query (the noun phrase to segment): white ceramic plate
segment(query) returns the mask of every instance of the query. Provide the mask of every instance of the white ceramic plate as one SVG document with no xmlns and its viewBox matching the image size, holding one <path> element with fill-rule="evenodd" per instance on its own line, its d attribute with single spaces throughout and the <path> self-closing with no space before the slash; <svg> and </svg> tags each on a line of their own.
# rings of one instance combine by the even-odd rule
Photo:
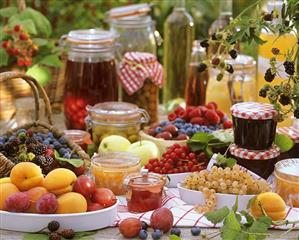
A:
<svg viewBox="0 0 299 240">
<path fill-rule="evenodd" d="M 185 188 L 179 183 L 177 186 L 179 190 L 180 196 L 181 199 L 188 204 L 194 205 L 198 204 L 200 205 L 204 205 L 205 203 L 203 192 L 192 190 Z M 219 209 L 226 206 L 230 209 L 234 204 L 236 200 L 237 195 L 232 194 L 228 194 L 216 193 L 216 198 L 217 202 L 216 209 Z M 256 195 L 239 195 L 238 198 L 238 211 L 245 210 L 246 210 L 247 206 L 249 200 L 255 196 Z"/>
<path fill-rule="evenodd" d="M 4 211 L 0 211 L 0 229 L 15 231 L 28 232 L 35 232 L 39 231 L 48 225 L 49 222 L 54 220 L 60 222 L 60 229 L 72 229 L 77 232 L 82 231 L 89 231 L 104 228 L 113 225 L 116 219 L 117 215 L 117 210 L 118 200 L 117 203 L 110 207 L 101 210 L 90 212 L 74 214 L 42 214 L 20 213 L 16 213 Z"/>
<path fill-rule="evenodd" d="M 179 183 L 183 182 L 186 176 L 190 174 L 190 172 L 185 172 L 187 173 L 183 173 L 167 174 L 167 175 L 169 178 L 169 184 L 166 186 L 169 188 L 176 188 L 178 184 Z"/>
</svg>

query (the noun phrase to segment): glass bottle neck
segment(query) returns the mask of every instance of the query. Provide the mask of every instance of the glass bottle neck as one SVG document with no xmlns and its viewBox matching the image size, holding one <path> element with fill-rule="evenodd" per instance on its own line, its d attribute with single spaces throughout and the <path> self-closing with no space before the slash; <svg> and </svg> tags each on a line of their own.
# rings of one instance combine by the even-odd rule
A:
<svg viewBox="0 0 299 240">
<path fill-rule="evenodd" d="M 176 0 L 175 8 L 174 9 L 176 10 L 185 9 L 185 0 Z"/>
<path fill-rule="evenodd" d="M 220 3 L 220 10 L 219 14 L 220 18 L 225 17 L 225 18 L 227 17 L 231 17 L 232 15 L 232 0 L 221 0 Z"/>
</svg>

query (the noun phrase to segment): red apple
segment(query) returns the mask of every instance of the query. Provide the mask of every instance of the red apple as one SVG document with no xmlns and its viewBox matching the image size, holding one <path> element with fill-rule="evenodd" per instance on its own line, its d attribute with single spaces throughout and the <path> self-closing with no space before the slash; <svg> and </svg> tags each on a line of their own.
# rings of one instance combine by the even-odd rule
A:
<svg viewBox="0 0 299 240">
<path fill-rule="evenodd" d="M 114 194 L 110 189 L 104 188 L 97 188 L 93 194 L 91 200 L 93 201 L 91 202 L 97 203 L 101 205 L 105 208 L 109 207 L 115 204 L 117 200 L 115 195 Z"/>
<path fill-rule="evenodd" d="M 104 208 L 101 204 L 97 203 L 89 202 L 91 203 L 88 203 L 87 211 L 90 212 L 91 211 L 95 211 L 100 210 Z"/>
<path fill-rule="evenodd" d="M 82 175 L 78 177 L 74 184 L 74 188 L 73 190 L 78 193 L 82 194 L 83 196 L 87 198 L 91 196 L 95 191 L 96 189 L 95 182 L 91 179 L 88 177 L 84 175 Z"/>
<path fill-rule="evenodd" d="M 83 163 L 83 165 L 77 168 L 74 168 L 73 171 L 76 175 L 77 176 L 83 175 L 86 169 L 84 165 Z"/>
</svg>

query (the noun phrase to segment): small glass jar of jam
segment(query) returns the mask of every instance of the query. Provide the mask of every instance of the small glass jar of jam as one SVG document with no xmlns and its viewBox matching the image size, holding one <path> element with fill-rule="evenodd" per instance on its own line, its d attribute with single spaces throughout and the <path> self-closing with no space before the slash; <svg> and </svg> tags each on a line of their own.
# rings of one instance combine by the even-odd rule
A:
<svg viewBox="0 0 299 240">
<path fill-rule="evenodd" d="M 264 150 L 269 148 L 272 146 L 276 132 L 277 121 L 275 118 L 278 113 L 274 108 L 272 104 L 268 104 L 255 102 L 244 102 L 235 104 L 231 107 L 231 111 L 232 115 L 234 132 L 234 138 L 235 144 L 239 147 L 251 150 Z"/>
<path fill-rule="evenodd" d="M 285 127 L 279 128 L 277 129 L 277 133 L 284 134 L 286 135 L 293 140 L 294 144 L 294 145 L 289 151 L 282 153 L 280 159 L 285 159 L 290 158 L 299 157 L 299 128 L 294 127 L 296 126 L 292 126 L 290 127 Z"/>
<path fill-rule="evenodd" d="M 131 212 L 137 213 L 150 211 L 161 207 L 162 203 L 162 199 L 164 186 L 168 183 L 167 176 L 153 173 L 149 173 L 147 169 L 142 169 L 141 173 L 133 174 L 130 175 L 125 179 L 124 184 L 126 188 L 126 195 L 128 210 Z"/>
<path fill-rule="evenodd" d="M 107 136 L 112 135 L 120 135 L 126 137 L 130 142 L 134 142 L 138 140 L 139 132 L 141 128 L 141 124 L 148 123 L 150 117 L 147 112 L 143 109 L 137 107 L 136 105 L 124 102 L 103 102 L 105 103 L 100 103 L 93 106 L 88 105 L 86 108 L 88 112 L 88 117 L 86 120 L 88 129 L 92 134 L 92 139 L 95 145 L 98 146 L 102 139 Z"/>
<path fill-rule="evenodd" d="M 86 152 L 87 152 L 87 146 L 92 143 L 91 139 L 91 135 L 87 132 L 82 130 L 65 130 L 62 132 L 66 135 L 64 136 L 69 139 L 78 145 Z"/>
<path fill-rule="evenodd" d="M 283 198 L 287 205 L 298 208 L 299 206 L 299 158 L 291 158 L 293 159 L 288 159 L 280 161 L 275 165 L 275 169 L 274 173 L 275 177 L 275 184 L 276 192 Z"/>
<path fill-rule="evenodd" d="M 266 179 L 271 175 L 274 170 L 274 166 L 276 162 L 277 162 L 280 155 L 280 149 L 275 145 L 274 145 L 270 148 L 266 150 L 250 150 L 242 148 L 239 148 L 236 144 L 232 144 L 230 147 L 230 152 L 231 156 L 237 160 L 238 164 L 244 167 L 262 177 Z"/>
<path fill-rule="evenodd" d="M 125 195 L 125 189 L 123 184 L 124 180 L 129 174 L 136 173 L 140 172 L 141 167 L 140 163 L 140 159 L 136 156 L 132 154 L 124 152 L 114 152 L 112 153 L 108 153 L 100 155 L 96 155 L 92 158 L 91 169 L 92 175 L 94 176 L 95 182 L 97 187 L 102 187 L 109 188 L 116 195 Z"/>
</svg>

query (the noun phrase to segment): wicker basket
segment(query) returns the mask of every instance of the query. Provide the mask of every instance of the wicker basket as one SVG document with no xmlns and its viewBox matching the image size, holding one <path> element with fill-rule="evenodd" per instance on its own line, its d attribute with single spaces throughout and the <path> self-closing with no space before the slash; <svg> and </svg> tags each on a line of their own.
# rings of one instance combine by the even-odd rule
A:
<svg viewBox="0 0 299 240">
<path fill-rule="evenodd" d="M 45 91 L 35 79 L 27 75 L 21 73 L 15 72 L 5 72 L 0 74 L 0 82 L 12 80 L 18 78 L 25 80 L 30 86 L 33 92 L 35 101 L 35 120 L 31 123 L 26 124 L 15 129 L 11 129 L 6 132 L 6 135 L 11 135 L 20 129 L 29 129 L 34 132 L 41 132 L 46 133 L 51 131 L 57 139 L 65 134 L 52 126 L 52 113 L 50 104 L 49 100 Z M 10 171 L 15 164 L 10 160 L 0 153 L 0 178 L 10 175 Z M 85 166 L 89 166 L 90 162 L 89 156 L 81 148 L 81 147 L 71 141 L 66 139 L 68 145 L 80 158 L 84 160 Z M 39 121 L 39 93 L 43 99 L 45 103 L 46 112 L 49 123 Z"/>
</svg>

